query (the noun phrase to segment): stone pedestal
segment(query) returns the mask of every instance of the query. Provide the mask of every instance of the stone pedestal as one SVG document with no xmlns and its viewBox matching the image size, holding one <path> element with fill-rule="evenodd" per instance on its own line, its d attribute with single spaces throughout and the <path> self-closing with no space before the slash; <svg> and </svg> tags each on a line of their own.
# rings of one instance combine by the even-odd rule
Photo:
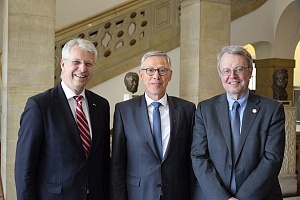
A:
<svg viewBox="0 0 300 200">
<path fill-rule="evenodd" d="M 285 125 L 286 137 L 286 143 L 285 147 L 284 158 L 281 170 L 279 175 L 279 179 L 282 190 L 284 196 L 292 196 L 297 194 L 297 186 L 296 165 L 296 115 L 297 109 L 296 107 L 288 106 L 284 106 L 286 119 Z"/>
<path fill-rule="evenodd" d="M 273 77 L 272 77 L 274 72 L 279 69 L 287 69 L 288 71 L 288 83 L 286 89 L 286 90 L 288 94 L 288 98 L 289 100 L 293 99 L 293 81 L 295 64 L 295 60 L 293 59 L 292 59 L 271 58 L 267 59 L 254 60 L 255 65 L 256 69 L 256 93 L 271 98 L 273 98 L 273 90 L 271 87 L 273 83 Z"/>
</svg>

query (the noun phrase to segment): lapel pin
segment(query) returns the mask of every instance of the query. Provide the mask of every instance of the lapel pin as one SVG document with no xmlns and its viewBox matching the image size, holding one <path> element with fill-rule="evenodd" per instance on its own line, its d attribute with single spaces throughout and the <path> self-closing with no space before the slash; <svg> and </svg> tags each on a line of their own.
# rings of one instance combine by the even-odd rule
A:
<svg viewBox="0 0 300 200">
<path fill-rule="evenodd" d="M 252 109 L 252 112 L 255 113 L 257 112 L 257 109 Z"/>
<path fill-rule="evenodd" d="M 96 106 L 95 102 L 94 104 L 93 102 L 93 106 Z"/>
</svg>

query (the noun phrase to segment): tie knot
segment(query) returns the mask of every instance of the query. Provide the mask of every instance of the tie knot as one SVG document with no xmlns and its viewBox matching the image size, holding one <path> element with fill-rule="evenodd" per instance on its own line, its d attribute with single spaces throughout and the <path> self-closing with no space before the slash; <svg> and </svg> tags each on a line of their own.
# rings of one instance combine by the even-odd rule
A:
<svg viewBox="0 0 300 200">
<path fill-rule="evenodd" d="M 82 100 L 83 96 L 79 95 L 81 96 L 76 96 L 72 97 L 77 101 L 75 102 L 80 103 Z"/>
<path fill-rule="evenodd" d="M 235 101 L 233 104 L 233 110 L 235 111 L 239 109 L 240 105 L 238 101 Z"/>
<path fill-rule="evenodd" d="M 152 104 L 156 110 L 158 108 L 162 105 L 161 104 L 160 102 L 152 102 Z"/>
</svg>

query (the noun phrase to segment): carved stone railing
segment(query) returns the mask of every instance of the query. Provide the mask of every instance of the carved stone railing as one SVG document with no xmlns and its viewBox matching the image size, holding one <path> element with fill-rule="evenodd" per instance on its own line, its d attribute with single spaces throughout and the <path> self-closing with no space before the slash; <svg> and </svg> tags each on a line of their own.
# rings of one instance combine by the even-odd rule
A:
<svg viewBox="0 0 300 200">
<path fill-rule="evenodd" d="M 61 56 L 61 50 L 64 44 L 69 40 L 75 37 L 81 37 L 92 41 L 95 45 L 99 53 L 99 60 L 94 68 L 93 77 L 87 87 L 92 87 L 129 70 L 139 65 L 139 61 L 144 53 L 150 50 L 154 50 L 169 51 L 179 46 L 180 30 L 180 23 L 179 19 L 180 11 L 180 4 L 179 0 L 162 0 L 158 1 L 152 0 L 132 0 L 94 16 L 92 16 L 77 23 L 68 26 L 56 31 L 55 46 L 55 54 L 56 58 L 55 71 L 55 84 L 59 82 L 61 69 L 59 63 Z"/>
<path fill-rule="evenodd" d="M 92 41 L 96 46 L 99 52 L 99 58 L 98 62 L 94 68 L 93 79 L 91 79 L 87 87 L 92 87 L 129 70 L 139 65 L 139 61 L 144 53 L 151 50 L 169 51 L 180 46 L 180 2 L 184 0 L 131 0 L 105 11 L 60 29 L 56 31 L 55 42 L 55 53 L 56 57 L 55 72 L 55 85 L 60 81 L 60 70 L 59 62 L 61 58 L 61 50 L 64 44 L 69 40 L 75 37 L 81 37 Z M 232 20 L 240 17 L 256 9 L 268 0 L 231 0 L 232 6 Z"/>
</svg>

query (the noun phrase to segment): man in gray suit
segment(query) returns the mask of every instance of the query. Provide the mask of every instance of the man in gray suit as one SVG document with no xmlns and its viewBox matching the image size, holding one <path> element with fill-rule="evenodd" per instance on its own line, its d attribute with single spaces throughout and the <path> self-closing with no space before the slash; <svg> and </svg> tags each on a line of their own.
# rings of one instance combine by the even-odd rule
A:
<svg viewBox="0 0 300 200">
<path fill-rule="evenodd" d="M 285 122 L 284 107 L 280 102 L 261 96 L 249 91 L 248 87 L 253 68 L 251 55 L 243 47 L 237 46 L 228 46 L 223 48 L 218 57 L 218 68 L 220 79 L 227 93 L 221 94 L 199 103 L 195 115 L 195 124 L 193 132 L 193 141 L 191 154 L 194 172 L 198 181 L 193 199 L 200 200 L 214 200 L 229 199 L 234 200 L 238 199 L 243 200 L 275 200 L 282 199 L 282 194 L 278 179 L 278 175 L 280 171 L 283 159 L 285 144 Z M 236 124 L 231 125 L 231 121 L 236 118 L 230 112 L 238 114 L 237 119 L 238 128 L 235 130 Z M 237 112 L 234 112 L 233 105 L 237 105 Z"/>
<path fill-rule="evenodd" d="M 193 178 L 190 154 L 192 138 L 192 131 L 194 119 L 195 105 L 185 100 L 167 95 L 166 90 L 168 84 L 172 76 L 171 63 L 170 59 L 165 53 L 157 51 L 145 53 L 141 61 L 141 68 L 139 71 L 139 76 L 143 83 L 146 89 L 145 94 L 134 98 L 130 100 L 116 104 L 114 116 L 112 154 L 112 190 L 111 194 L 113 200 L 187 200 L 191 199 L 192 182 Z M 152 118 L 154 119 L 152 102 L 158 102 L 162 105 L 159 107 L 161 123 L 161 137 L 159 141 L 162 147 L 160 152 L 154 138 Z"/>
</svg>

